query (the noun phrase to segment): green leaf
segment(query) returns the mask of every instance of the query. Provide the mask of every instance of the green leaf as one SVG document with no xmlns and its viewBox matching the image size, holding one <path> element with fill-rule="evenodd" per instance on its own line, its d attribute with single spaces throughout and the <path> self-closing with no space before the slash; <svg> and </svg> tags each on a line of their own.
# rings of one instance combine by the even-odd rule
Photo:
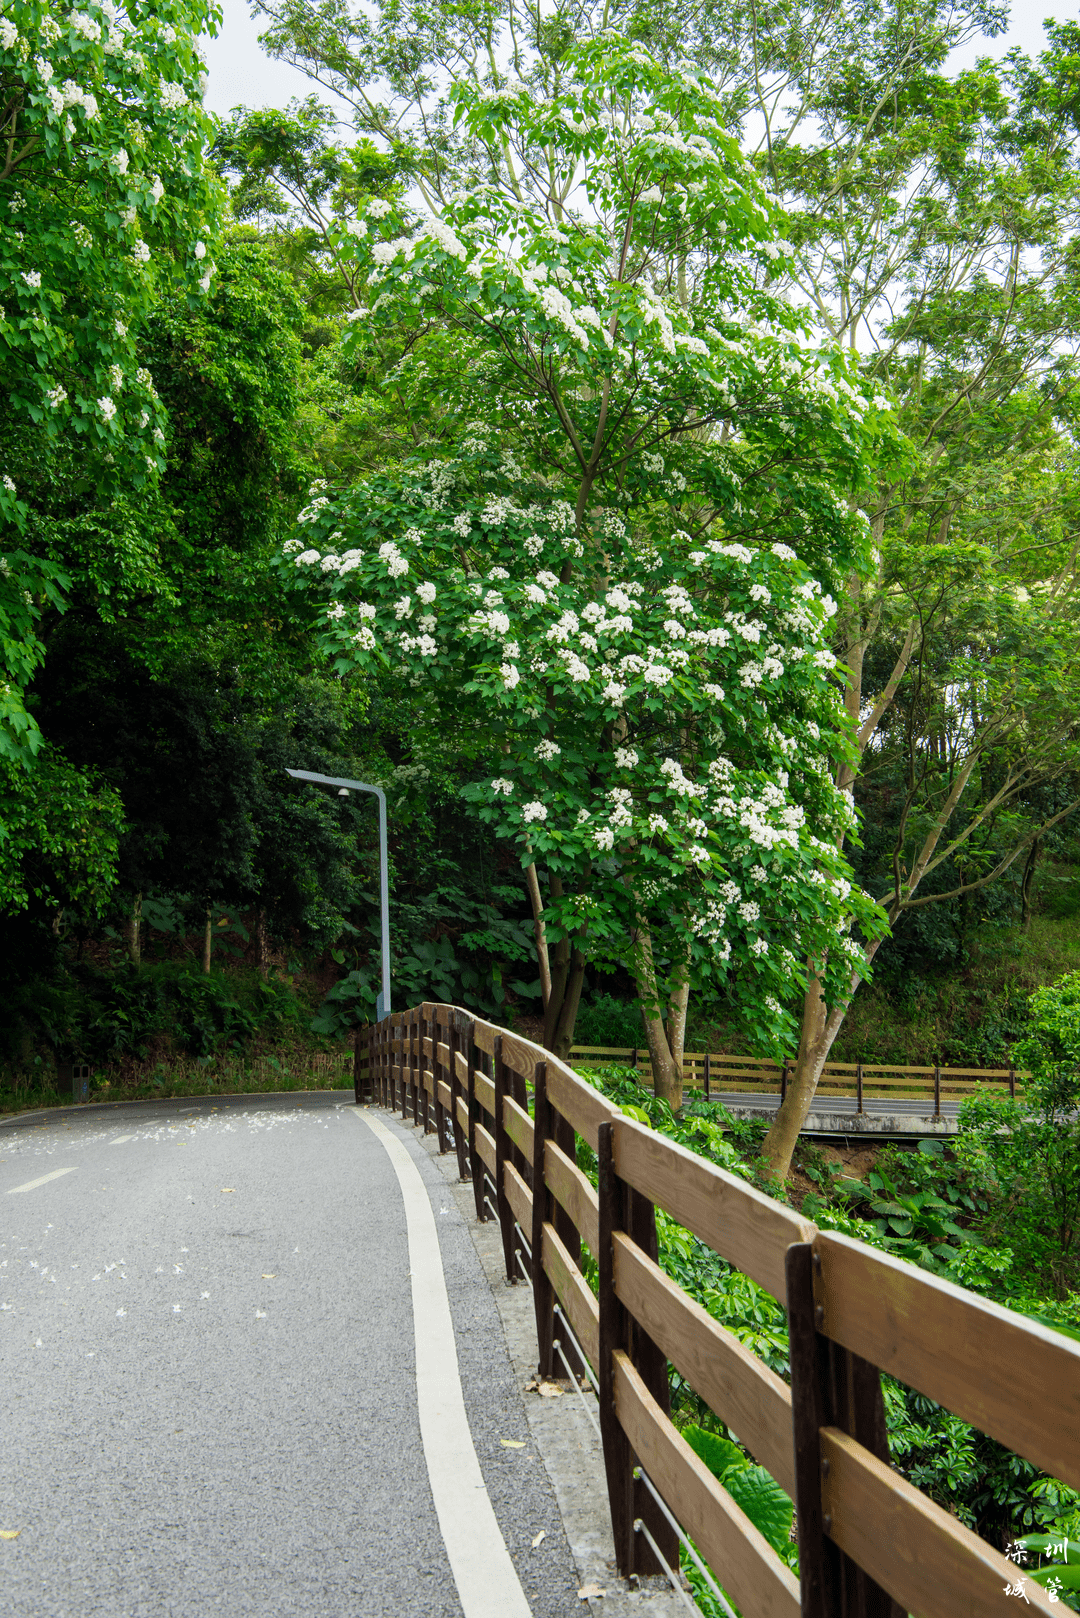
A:
<svg viewBox="0 0 1080 1618">
<path fill-rule="evenodd" d="M 723 1479 L 725 1472 L 735 1467 L 745 1467 L 750 1464 L 741 1450 L 729 1440 L 694 1425 L 683 1428 L 682 1436 L 717 1479 Z"/>
</svg>

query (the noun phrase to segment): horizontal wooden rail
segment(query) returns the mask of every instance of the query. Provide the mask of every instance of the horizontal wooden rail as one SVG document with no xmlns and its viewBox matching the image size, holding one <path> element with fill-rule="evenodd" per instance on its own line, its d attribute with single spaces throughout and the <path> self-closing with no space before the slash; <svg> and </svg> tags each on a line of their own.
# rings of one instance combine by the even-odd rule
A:
<svg viewBox="0 0 1080 1618">
<path fill-rule="evenodd" d="M 1080 1344 L 860 1242 L 818 1229 L 791 1209 L 630 1117 L 544 1048 L 454 1007 L 427 1003 L 369 1028 L 357 1040 L 354 1062 L 357 1101 L 368 1096 L 439 1135 L 439 1150 L 456 1150 L 461 1175 L 473 1182 L 477 1219 L 488 1219 L 496 1202 L 508 1280 L 531 1279 L 542 1375 L 564 1374 L 553 1358 L 554 1340 L 580 1370 L 574 1338 L 600 1384 L 599 1409 L 617 1558 L 623 1573 L 658 1571 L 652 1546 L 671 1567 L 678 1564 L 678 1543 L 635 1468 L 641 1469 L 746 1618 L 840 1618 L 857 1610 L 947 1618 L 1013 1610 L 1004 1586 L 1023 1582 L 1028 1607 L 1046 1613 L 1057 1602 L 889 1466 L 880 1372 L 922 1392 L 1053 1476 L 1080 1489 Z M 785 1304 L 790 1328 L 791 1387 L 663 1271 L 657 1258 L 656 1208 Z M 801 1577 L 797 1580 L 673 1425 L 666 1401 L 669 1363 L 796 1503 Z M 968 1094 L 977 1082 L 1018 1082 L 1018 1071 L 831 1064 L 823 1076 L 823 1101 L 855 1082 L 860 1093 Z M 762 1059 L 690 1054 L 685 1065 L 691 1084 L 707 1075 L 710 1087 L 777 1088 L 785 1068 Z M 630 1058 L 647 1078 L 647 1052 L 591 1047 L 572 1052 L 577 1063 Z M 599 1154 L 599 1190 L 577 1164 L 578 1138 Z M 582 1271 L 586 1252 L 597 1262 L 599 1298 Z"/>
<path fill-rule="evenodd" d="M 785 1296 L 784 1266 L 786 1252 L 791 1243 L 811 1240 L 817 1229 L 812 1223 L 740 1179 L 720 1169 L 685 1148 L 630 1119 L 619 1117 L 614 1124 L 614 1157 L 617 1176 L 638 1191 L 735 1266 L 746 1273 L 777 1298 Z"/>
<path fill-rule="evenodd" d="M 961 1418 L 1071 1486 L 1080 1490 L 1080 1342 L 841 1234 L 821 1232 L 814 1239 L 815 1267 L 814 1293 L 821 1333 L 955 1412 Z"/>
<path fill-rule="evenodd" d="M 619 1421 L 652 1481 L 669 1501 L 679 1501 L 678 1516 L 708 1563 L 722 1572 L 722 1580 L 746 1618 L 798 1618 L 800 1607 L 798 1582 L 776 1556 L 766 1541 L 677 1431 L 649 1393 L 636 1369 L 623 1352 L 615 1353 L 615 1401 Z"/>
<path fill-rule="evenodd" d="M 614 1235 L 614 1272 L 616 1293 L 693 1389 L 740 1438 L 754 1457 L 790 1495 L 795 1493 L 790 1390 L 780 1378 L 682 1290 L 622 1232 Z"/>
<path fill-rule="evenodd" d="M 820 1433 L 823 1464 L 822 1506 L 829 1521 L 828 1537 L 911 1614 L 940 1613 L 962 1618 L 1011 1610 L 1005 1589 L 1019 1581 L 1020 1569 L 842 1431 L 829 1427 Z M 1057 1612 L 1047 1593 L 1032 1581 L 1024 1581 L 1028 1611 Z"/>
</svg>

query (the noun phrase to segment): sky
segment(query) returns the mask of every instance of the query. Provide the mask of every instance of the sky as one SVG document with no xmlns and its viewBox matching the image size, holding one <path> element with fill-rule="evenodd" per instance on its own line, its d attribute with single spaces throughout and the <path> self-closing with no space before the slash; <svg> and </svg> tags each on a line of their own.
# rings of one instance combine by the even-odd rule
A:
<svg viewBox="0 0 1080 1618">
<path fill-rule="evenodd" d="M 334 101 L 329 92 L 323 91 L 298 70 L 267 57 L 258 44 L 258 34 L 268 26 L 265 18 L 253 20 L 246 0 L 223 0 L 224 23 L 216 39 L 206 41 L 208 68 L 208 88 L 205 101 L 209 110 L 225 117 L 234 106 L 283 107 L 291 97 L 302 97 L 315 90 L 323 101 Z M 1000 55 L 1015 44 L 1032 54 L 1040 50 L 1046 40 L 1040 19 L 1045 8 L 1021 2 L 1013 8 L 1013 22 L 1007 34 L 994 41 L 983 41 L 954 54 L 952 65 L 958 69 L 971 65 L 979 54 Z M 1044 7 L 1062 19 L 1075 13 L 1075 3 L 1064 3 Z M 339 103 L 345 121 L 349 121 L 345 103 Z"/>
</svg>

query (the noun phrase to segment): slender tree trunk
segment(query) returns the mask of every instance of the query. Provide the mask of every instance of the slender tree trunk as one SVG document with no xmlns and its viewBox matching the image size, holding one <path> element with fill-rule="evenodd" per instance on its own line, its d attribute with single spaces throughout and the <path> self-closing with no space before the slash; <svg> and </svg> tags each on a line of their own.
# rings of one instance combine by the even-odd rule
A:
<svg viewBox="0 0 1080 1618">
<path fill-rule="evenodd" d="M 565 987 L 553 1038 L 548 1044 L 554 1055 L 563 1061 L 568 1061 L 573 1041 L 573 1034 L 582 991 L 586 960 L 584 952 L 575 946 L 571 949 Z"/>
<path fill-rule="evenodd" d="M 1025 934 L 1029 931 L 1032 914 L 1036 869 L 1042 850 L 1042 839 L 1036 838 L 1032 843 L 1022 877 L 1021 890 L 1022 908 L 1021 929 Z"/>
<path fill-rule="evenodd" d="M 205 912 L 205 920 L 203 950 L 203 960 L 202 964 L 204 974 L 210 975 L 211 969 L 212 939 L 212 911 L 211 906 L 207 904 Z"/>
<path fill-rule="evenodd" d="M 265 909 L 261 909 L 257 912 L 256 925 L 257 955 L 257 964 L 260 977 L 264 983 L 268 978 L 269 941 L 267 931 Z"/>
<path fill-rule="evenodd" d="M 141 965 L 141 952 L 142 948 L 141 931 L 142 893 L 138 892 L 135 896 L 128 924 L 128 938 L 130 959 L 137 971 Z"/>
<path fill-rule="evenodd" d="M 673 1066 L 681 1075 L 684 1067 L 685 1035 L 689 996 L 689 957 L 686 961 L 674 967 L 669 986 L 669 1001 L 666 1033 Z"/>
<path fill-rule="evenodd" d="M 841 1002 L 832 1007 L 827 1006 L 822 995 L 819 976 L 813 975 L 808 979 L 799 1049 L 794 1072 L 789 1082 L 786 1096 L 762 1144 L 762 1157 L 776 1179 L 785 1180 L 790 1171 L 791 1159 L 801 1130 L 814 1098 L 823 1068 L 862 979 L 858 972 L 853 970 Z M 867 961 L 871 961 L 879 946 L 877 940 L 866 948 Z"/>
<path fill-rule="evenodd" d="M 634 957 L 635 980 L 641 1002 L 645 1034 L 650 1053 L 654 1092 L 676 1112 L 681 1106 L 683 1085 L 682 1049 L 685 1035 L 685 1016 L 688 993 L 688 980 L 686 986 L 686 998 L 682 998 L 682 981 L 678 980 L 669 999 L 669 1018 L 679 1049 L 676 1061 L 662 1017 L 650 931 L 639 918 Z"/>
<path fill-rule="evenodd" d="M 534 920 L 534 933 L 544 1012 L 546 1016 L 551 997 L 552 981 L 548 947 L 543 915 L 543 906 L 535 863 L 531 863 L 524 871 L 526 885 L 532 907 Z"/>
<path fill-rule="evenodd" d="M 762 1157 L 779 1180 L 787 1177 L 794 1148 L 815 1094 L 820 1075 L 861 978 L 853 972 L 849 991 L 841 1006 L 827 1008 L 821 994 L 820 982 L 810 961 L 796 1067 L 783 1102 L 762 1146 Z M 856 726 L 859 761 L 888 708 L 908 668 L 915 647 L 918 621 L 914 616 L 906 629 L 904 641 L 885 686 L 869 713 L 862 719 L 864 653 L 874 634 L 881 608 L 871 608 L 867 621 L 863 587 L 853 575 L 846 592 L 843 661 L 848 671 L 844 691 L 845 709 Z M 859 765 L 840 764 L 836 781 L 841 790 L 852 796 Z M 944 819 L 933 834 L 933 842 L 907 892 L 913 892 L 944 826 Z M 874 523 L 874 541 L 879 544 L 885 519 L 879 518 Z M 872 959 L 878 947 L 876 942 L 866 950 L 868 960 Z M 890 922 L 899 914 L 899 892 Z M 946 821 L 960 793 L 949 804 Z"/>
</svg>

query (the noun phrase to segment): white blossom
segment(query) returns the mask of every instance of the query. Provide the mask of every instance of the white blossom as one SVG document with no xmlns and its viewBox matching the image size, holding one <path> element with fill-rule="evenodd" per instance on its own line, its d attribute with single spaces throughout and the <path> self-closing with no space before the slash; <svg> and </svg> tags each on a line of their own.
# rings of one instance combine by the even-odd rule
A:
<svg viewBox="0 0 1080 1618">
<path fill-rule="evenodd" d="M 116 407 L 111 397 L 103 396 L 97 400 L 97 404 L 106 423 L 110 423 L 116 416 Z"/>
<path fill-rule="evenodd" d="M 492 790 L 496 796 L 501 795 L 508 796 L 514 791 L 514 783 L 506 778 L 497 778 L 490 783 Z"/>
<path fill-rule="evenodd" d="M 538 801 L 533 801 L 524 805 L 522 812 L 522 818 L 525 824 L 536 822 L 542 823 L 548 819 L 548 811 L 546 805 Z"/>
<path fill-rule="evenodd" d="M 635 769 L 639 761 L 639 756 L 635 748 L 617 747 L 614 752 L 614 759 L 618 768 Z"/>
<path fill-rule="evenodd" d="M 534 747 L 534 757 L 543 762 L 548 762 L 561 754 L 561 748 L 553 741 L 549 739 L 544 739 Z"/>
</svg>

